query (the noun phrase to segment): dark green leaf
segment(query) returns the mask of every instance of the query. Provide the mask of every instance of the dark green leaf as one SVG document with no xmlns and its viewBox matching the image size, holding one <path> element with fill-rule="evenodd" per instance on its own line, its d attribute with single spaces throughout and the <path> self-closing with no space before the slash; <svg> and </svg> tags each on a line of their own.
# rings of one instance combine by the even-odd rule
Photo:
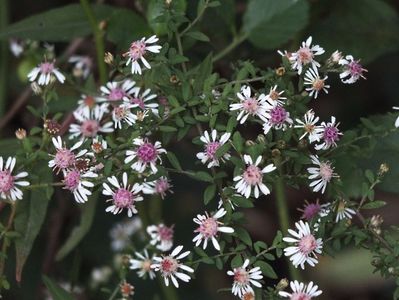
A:
<svg viewBox="0 0 399 300">
<path fill-rule="evenodd" d="M 214 197 L 216 193 L 216 185 L 214 184 L 209 186 L 205 189 L 204 196 L 204 204 L 207 205 Z"/>
<path fill-rule="evenodd" d="M 73 295 L 72 295 L 64 289 L 58 285 L 51 279 L 48 277 L 44 275 L 43 276 L 43 281 L 52 297 L 53 300 L 74 300 L 74 299 Z"/>
<path fill-rule="evenodd" d="M 385 201 L 377 200 L 376 201 L 370 202 L 362 206 L 362 209 L 376 209 L 382 207 L 386 205 L 386 202 Z"/>
<path fill-rule="evenodd" d="M 264 275 L 268 277 L 273 279 L 277 279 L 278 277 L 277 275 L 271 266 L 271 265 L 263 261 L 258 261 L 254 263 L 254 265 L 260 267 L 261 270 Z"/>
<path fill-rule="evenodd" d="M 168 151 L 167 153 L 167 157 L 169 161 L 174 168 L 178 170 L 182 170 L 181 166 L 175 154 L 171 152 Z"/>
</svg>

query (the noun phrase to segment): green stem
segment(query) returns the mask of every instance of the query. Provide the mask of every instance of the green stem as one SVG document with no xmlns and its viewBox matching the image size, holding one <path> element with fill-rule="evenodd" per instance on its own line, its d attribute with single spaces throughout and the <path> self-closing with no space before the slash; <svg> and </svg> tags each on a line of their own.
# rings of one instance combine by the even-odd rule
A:
<svg viewBox="0 0 399 300">
<path fill-rule="evenodd" d="M 209 0 L 206 0 L 206 1 L 201 11 L 200 11 L 195 19 L 181 32 L 180 36 L 182 36 L 190 30 L 202 17 L 206 10 L 208 6 Z"/>
<path fill-rule="evenodd" d="M 3 235 L 5 234 L 12 229 L 13 223 L 16 213 L 17 202 L 10 202 L 11 210 L 7 223 L 7 225 L 2 234 Z M 10 243 L 8 239 L 4 239 L 1 251 L 2 255 L 0 261 L 0 278 L 3 274 L 5 265 L 6 255 L 7 250 Z"/>
<path fill-rule="evenodd" d="M 120 289 L 120 286 L 121 282 L 119 282 L 116 286 L 109 298 L 108 300 L 113 300 L 117 295 Z"/>
<path fill-rule="evenodd" d="M 7 39 L 0 42 L 0 61 L 2 62 L 0 66 L 0 118 L 4 115 L 7 97 L 8 69 L 8 43 Z M 0 32 L 7 26 L 8 22 L 8 0 L 0 0 Z"/>
<path fill-rule="evenodd" d="M 173 286 L 166 286 L 162 277 L 158 277 L 159 283 L 162 289 L 162 290 L 164 297 L 163 299 L 168 300 L 177 300 L 179 299 L 175 289 Z"/>
<path fill-rule="evenodd" d="M 100 81 L 103 85 L 106 82 L 107 78 L 106 70 L 106 66 L 104 60 L 105 49 L 104 44 L 103 35 L 99 27 L 99 24 L 89 3 L 88 0 L 80 0 L 81 5 L 86 15 L 92 29 L 95 40 L 96 51 L 97 57 L 97 62 L 99 71 Z"/>
<path fill-rule="evenodd" d="M 283 234 L 286 234 L 289 228 L 289 219 L 290 221 L 289 215 L 285 192 L 283 177 L 280 162 L 276 160 L 276 165 L 279 171 L 279 175 L 275 183 L 275 192 L 277 205 L 278 217 L 279 215 L 280 228 Z M 293 265 L 289 260 L 288 263 L 289 273 L 292 280 L 300 280 L 300 275 L 297 269 Z"/>
<path fill-rule="evenodd" d="M 184 55 L 183 53 L 183 49 L 180 35 L 177 31 L 175 35 L 176 36 L 176 40 L 178 48 L 178 51 L 179 55 L 183 56 Z M 185 73 L 187 72 L 187 68 L 185 62 L 182 62 L 182 69 Z"/>
<path fill-rule="evenodd" d="M 213 57 L 213 62 L 215 62 L 224 57 L 224 56 L 228 54 L 243 42 L 246 40 L 247 36 L 246 34 L 241 34 L 233 39 L 233 41 L 225 48 Z"/>
</svg>

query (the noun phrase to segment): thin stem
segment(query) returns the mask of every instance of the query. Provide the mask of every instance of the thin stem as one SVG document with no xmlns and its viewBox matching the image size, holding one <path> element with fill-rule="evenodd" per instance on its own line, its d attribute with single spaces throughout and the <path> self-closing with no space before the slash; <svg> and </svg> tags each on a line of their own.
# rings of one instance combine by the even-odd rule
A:
<svg viewBox="0 0 399 300">
<path fill-rule="evenodd" d="M 7 97 L 8 69 L 8 46 L 7 40 L 0 41 L 0 61 L 2 62 L 0 68 L 0 118 L 4 115 L 6 104 Z M 0 32 L 7 26 L 8 22 L 8 0 L 2 0 L 0 3 Z"/>
<path fill-rule="evenodd" d="M 209 1 L 210 0 L 206 0 L 206 1 L 201 11 L 200 11 L 195 19 L 181 32 L 180 36 L 182 36 L 190 30 L 202 17 L 208 7 Z"/>
<path fill-rule="evenodd" d="M 177 45 L 178 47 L 178 51 L 179 55 L 183 56 L 184 55 L 183 52 L 183 48 L 182 46 L 180 34 L 177 32 L 175 33 Z M 181 65 L 182 65 L 182 69 L 185 73 L 187 72 L 187 68 L 185 62 L 182 62 Z"/>
<path fill-rule="evenodd" d="M 52 186 L 61 186 L 65 185 L 61 182 L 51 182 L 49 183 L 45 183 L 35 184 L 24 187 L 25 190 L 31 190 L 41 188 Z"/>
<path fill-rule="evenodd" d="M 11 211 L 7 222 L 7 225 L 2 234 L 3 235 L 7 233 L 12 227 L 13 223 L 16 213 L 17 202 L 14 202 L 14 201 L 10 203 L 11 207 Z M 1 251 L 3 255 L 1 256 L 0 261 L 0 278 L 3 274 L 5 265 L 5 261 L 6 257 L 5 255 L 7 251 L 8 246 L 10 245 L 9 240 L 5 239 L 3 241 L 2 249 Z"/>
<path fill-rule="evenodd" d="M 112 300 L 117 296 L 118 292 L 120 289 L 120 285 L 122 282 L 121 280 L 116 286 L 113 291 L 109 298 L 108 299 L 108 300 Z"/>
<path fill-rule="evenodd" d="M 217 85 L 214 86 L 214 88 L 219 88 L 224 86 L 228 84 L 239 84 L 253 82 L 262 81 L 266 79 L 266 77 L 264 76 L 259 76 L 261 77 L 256 77 L 248 79 L 240 80 L 231 81 L 227 82 Z"/>
<path fill-rule="evenodd" d="M 283 234 L 287 233 L 289 226 L 289 219 L 290 221 L 289 215 L 285 192 L 281 163 L 279 160 L 276 160 L 276 165 L 279 172 L 279 175 L 275 183 L 275 191 L 277 207 L 278 215 L 279 216 L 280 228 Z M 288 262 L 288 266 L 291 279 L 300 280 L 300 275 L 298 271 L 292 264 L 289 260 Z"/>
<path fill-rule="evenodd" d="M 244 41 L 246 40 L 247 36 L 246 34 L 241 34 L 233 39 L 233 41 L 224 49 L 214 56 L 213 61 L 214 62 L 215 62 L 222 58 L 226 55 L 228 54 L 238 46 Z"/>
<path fill-rule="evenodd" d="M 168 300 L 178 300 L 178 296 L 174 287 L 170 286 L 169 287 L 165 285 L 165 284 L 162 277 L 158 277 L 159 283 L 162 289 L 162 290 L 164 297 L 163 299 Z"/>
<path fill-rule="evenodd" d="M 100 82 L 104 84 L 107 80 L 106 67 L 104 60 L 105 49 L 104 44 L 103 35 L 99 27 L 99 24 L 89 3 L 88 0 L 80 0 L 81 5 L 86 15 L 92 29 L 95 40 L 96 51 L 98 68 L 99 70 Z"/>
</svg>

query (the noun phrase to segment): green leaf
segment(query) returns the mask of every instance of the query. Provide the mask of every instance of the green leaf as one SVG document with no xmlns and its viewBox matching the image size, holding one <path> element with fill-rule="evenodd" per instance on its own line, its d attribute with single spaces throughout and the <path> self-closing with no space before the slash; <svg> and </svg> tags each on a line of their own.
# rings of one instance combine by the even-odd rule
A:
<svg viewBox="0 0 399 300">
<path fill-rule="evenodd" d="M 277 279 L 278 277 L 277 275 L 271 266 L 271 265 L 266 262 L 262 261 L 258 261 L 254 263 L 255 266 L 260 267 L 261 270 L 264 275 L 268 277 L 273 279 Z"/>
<path fill-rule="evenodd" d="M 273 0 L 250 0 L 248 6 L 243 18 L 243 32 L 248 36 L 250 41 L 256 46 L 265 49 L 272 49 L 281 45 L 286 42 L 299 32 L 306 26 L 308 21 L 309 7 L 308 2 L 305 0 L 292 1 L 294 0 L 281 0 L 277 1 Z"/>
<path fill-rule="evenodd" d="M 12 156 L 16 154 L 16 153 L 20 148 L 20 144 L 18 140 L 14 138 L 10 138 L 8 139 L 2 139 L 0 142 L 0 156 Z"/>
<path fill-rule="evenodd" d="M 236 228 L 235 231 L 236 236 L 246 244 L 249 246 L 252 246 L 252 240 L 249 234 L 245 229 L 241 228 Z"/>
<path fill-rule="evenodd" d="M 362 206 L 362 209 L 376 209 L 382 207 L 386 205 L 386 202 L 385 201 L 377 200 L 376 201 L 370 202 Z"/>
<path fill-rule="evenodd" d="M 213 183 L 213 177 L 208 173 L 203 171 L 199 171 L 194 174 L 193 173 L 193 177 L 197 179 L 202 181 L 209 182 Z"/>
<path fill-rule="evenodd" d="M 197 74 L 193 86 L 193 90 L 195 95 L 199 95 L 203 90 L 205 80 L 211 75 L 212 71 L 212 56 L 210 53 L 204 60 L 197 68 L 197 72 L 194 74 Z"/>
<path fill-rule="evenodd" d="M 18 203 L 14 226 L 15 229 L 21 236 L 15 240 L 16 258 L 16 280 L 20 282 L 24 265 L 31 251 L 34 242 L 40 230 L 45 218 L 48 205 L 49 202 L 53 193 L 53 187 L 41 187 L 25 193 L 30 196 L 26 197 Z M 31 184 L 36 184 L 52 182 L 52 173 L 50 168 L 45 164 L 35 166 L 34 174 L 38 177 L 38 181 L 31 181 Z"/>
<path fill-rule="evenodd" d="M 49 10 L 45 12 L 31 16 L 18 22 L 14 23 L 7 27 L 4 31 L 0 32 L 0 39 L 4 39 L 13 37 L 16 38 L 53 42 L 58 41 L 66 41 L 78 37 L 89 35 L 92 31 L 86 16 L 79 3 L 69 5 Z M 97 19 L 105 19 L 112 11 L 112 7 L 104 5 L 95 5 L 93 9 Z"/>
<path fill-rule="evenodd" d="M 168 151 L 167 154 L 166 154 L 169 161 L 174 168 L 178 170 L 182 170 L 181 166 L 175 154 L 171 152 Z"/>
<path fill-rule="evenodd" d="M 108 40 L 116 44 L 118 47 L 123 49 L 128 48 L 131 42 L 144 36 L 150 35 L 150 30 L 147 24 L 144 19 L 133 11 L 128 9 L 119 8 L 115 9 L 112 9 L 112 13 L 107 20 L 106 36 Z"/>
<path fill-rule="evenodd" d="M 204 196 L 204 204 L 207 205 L 214 197 L 216 193 L 216 185 L 214 184 L 209 186 L 205 189 Z"/>
<path fill-rule="evenodd" d="M 56 259 L 57 261 L 61 260 L 69 254 L 72 250 L 76 248 L 78 244 L 79 244 L 89 231 L 93 222 L 97 203 L 100 193 L 99 191 L 95 191 L 86 203 L 82 205 L 82 208 L 80 220 L 80 224 L 75 227 L 71 232 L 68 238 L 64 243 L 62 247 L 61 247 L 56 255 Z"/>
<path fill-rule="evenodd" d="M 193 39 L 205 42 L 209 42 L 210 41 L 208 36 L 207 36 L 201 32 L 197 31 L 192 31 L 185 34 Z"/>
<path fill-rule="evenodd" d="M 43 280 L 43 281 L 52 297 L 53 300 L 74 300 L 74 299 L 73 295 L 72 295 L 64 289 L 58 285 L 51 279 L 48 277 L 44 275 L 42 276 Z"/>
<path fill-rule="evenodd" d="M 328 50 L 333 51 L 337 49 L 346 53 L 350 53 L 356 57 L 361 58 L 363 62 L 369 62 L 383 54 L 399 50 L 399 20 L 398 13 L 387 2 L 378 0 L 343 0 L 345 1 L 334 2 L 334 6 L 329 9 L 329 14 L 323 23 L 315 27 L 314 37 L 316 38 L 318 43 Z M 371 48 L 370 41 L 374 41 Z"/>
<path fill-rule="evenodd" d="M 159 130 L 163 132 L 176 132 L 177 130 L 177 128 L 170 126 L 161 125 L 160 127 L 159 125 Z"/>
<path fill-rule="evenodd" d="M 166 16 L 166 5 L 164 0 L 150 0 L 146 11 L 146 15 L 149 25 L 156 35 L 160 36 L 163 35 L 167 35 L 168 31 L 166 20 L 159 20 L 159 17 Z M 169 6 L 177 12 L 184 12 L 186 9 L 187 3 L 186 5 L 186 0 L 174 0 Z"/>
</svg>

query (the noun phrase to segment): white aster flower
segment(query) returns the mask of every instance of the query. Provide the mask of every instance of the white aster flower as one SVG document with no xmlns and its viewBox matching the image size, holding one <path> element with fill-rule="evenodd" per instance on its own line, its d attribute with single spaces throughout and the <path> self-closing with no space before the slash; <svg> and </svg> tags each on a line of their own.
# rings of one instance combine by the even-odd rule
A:
<svg viewBox="0 0 399 300">
<path fill-rule="evenodd" d="M 102 93 L 102 98 L 101 96 L 100 101 L 107 101 L 112 102 L 117 101 L 121 101 L 126 97 L 132 95 L 134 91 L 135 91 L 140 88 L 135 87 L 136 82 L 128 79 L 126 79 L 126 80 L 118 82 L 116 81 L 108 82 L 105 86 L 101 86 L 100 89 Z"/>
<path fill-rule="evenodd" d="M 112 122 L 104 122 L 104 118 L 106 111 L 108 113 L 107 104 L 103 104 L 101 105 L 97 105 L 92 109 L 85 109 L 74 112 L 74 116 L 77 122 L 78 123 L 71 124 L 69 130 L 71 139 L 79 137 L 83 140 L 96 137 L 100 133 L 109 133 L 114 131 Z"/>
<path fill-rule="evenodd" d="M 142 223 L 140 217 L 134 217 L 130 219 L 122 222 L 116 223 L 110 231 L 111 245 L 111 249 L 116 252 L 123 250 L 129 245 L 130 241 L 130 237 L 137 232 L 142 228 Z"/>
<path fill-rule="evenodd" d="M 29 176 L 27 172 L 20 172 L 16 175 L 12 175 L 16 162 L 16 157 L 8 157 L 4 163 L 3 157 L 0 156 L 0 195 L 2 199 L 8 199 L 14 201 L 18 199 L 21 200 L 23 197 L 23 193 L 17 186 L 27 187 L 31 184 L 27 181 L 19 179 Z"/>
<path fill-rule="evenodd" d="M 310 87 L 306 87 L 306 91 L 308 91 L 310 97 L 314 96 L 315 100 L 318 96 L 319 92 L 324 91 L 327 95 L 328 93 L 328 88 L 330 88 L 330 85 L 326 85 L 325 82 L 328 78 L 328 76 L 326 76 L 322 78 L 320 77 L 317 69 L 310 68 L 306 71 L 304 81 L 304 85 Z"/>
<path fill-rule="evenodd" d="M 167 192 L 173 193 L 174 192 L 170 189 L 173 187 L 170 183 L 169 179 L 167 177 L 163 176 L 158 179 L 154 181 L 150 182 L 147 182 L 143 183 L 143 193 L 146 194 L 155 194 L 159 195 L 163 200 L 165 197 Z"/>
<path fill-rule="evenodd" d="M 284 90 L 280 91 L 277 91 L 277 85 L 274 85 L 276 86 L 270 88 L 269 94 L 267 95 L 266 96 L 267 101 L 273 106 L 278 105 L 283 105 L 284 103 L 284 101 L 282 101 L 287 99 L 288 98 L 280 96 L 284 93 Z"/>
<path fill-rule="evenodd" d="M 262 285 L 259 281 L 263 278 L 262 272 L 261 272 L 259 266 L 248 270 L 247 268 L 249 264 L 249 259 L 246 259 L 241 267 L 235 268 L 231 271 L 230 269 L 227 274 L 234 277 L 234 281 L 232 289 L 232 293 L 238 297 L 242 297 L 246 293 L 254 293 L 252 285 L 261 289 Z"/>
<path fill-rule="evenodd" d="M 205 164 L 209 161 L 207 167 L 210 168 L 220 165 L 219 159 L 223 162 L 230 159 L 230 154 L 228 153 L 223 154 L 223 156 L 219 158 L 216 155 L 217 150 L 226 143 L 229 139 L 231 135 L 230 133 L 224 133 L 218 140 L 218 135 L 216 130 L 212 130 L 211 135 L 209 135 L 208 131 L 204 131 L 204 132 L 200 139 L 205 145 L 204 152 L 197 153 L 197 158 L 200 159 L 203 164 Z"/>
<path fill-rule="evenodd" d="M 230 104 L 230 111 L 240 110 L 237 119 L 242 125 L 246 121 L 249 116 L 258 116 L 261 120 L 266 121 L 267 100 L 266 95 L 262 94 L 257 97 L 251 96 L 251 88 L 248 86 L 244 86 L 241 88 L 241 92 L 237 93 L 237 96 L 240 101 L 239 103 Z"/>
<path fill-rule="evenodd" d="M 263 175 L 267 173 L 271 172 L 277 168 L 272 164 L 268 165 L 261 170 L 258 166 L 263 158 L 259 155 L 254 164 L 252 158 L 248 155 L 244 155 L 244 161 L 247 166 L 243 174 L 238 176 L 234 177 L 233 181 L 238 181 L 235 186 L 236 191 L 247 198 L 249 198 L 251 194 L 253 187 L 255 199 L 259 197 L 259 190 L 265 195 L 269 195 L 270 191 L 267 186 L 263 182 Z"/>
<path fill-rule="evenodd" d="M 304 121 L 303 121 L 299 119 L 295 119 L 298 124 L 293 127 L 296 128 L 303 128 L 305 132 L 302 135 L 299 139 L 303 139 L 306 135 L 308 135 L 308 139 L 310 143 L 321 140 L 320 139 L 320 126 L 316 125 L 320 118 L 314 115 L 316 114 L 312 111 L 314 110 L 310 110 L 305 113 L 304 117 Z"/>
<path fill-rule="evenodd" d="M 340 73 L 340 77 L 342 82 L 348 84 L 352 84 L 359 80 L 361 78 L 366 79 L 366 77 L 362 74 L 368 70 L 364 69 L 360 63 L 360 60 L 355 61 L 352 55 L 348 55 L 344 58 L 339 60 L 339 65 L 342 65 L 344 69 L 342 73 Z"/>
<path fill-rule="evenodd" d="M 289 112 L 285 110 L 285 108 L 279 105 L 275 105 L 275 106 L 269 108 L 266 113 L 266 118 L 265 122 L 263 126 L 264 133 L 265 135 L 269 132 L 271 128 L 273 128 L 277 130 L 284 130 L 288 127 L 292 125 L 293 121 L 290 117 L 290 113 Z"/>
<path fill-rule="evenodd" d="M 122 129 L 122 122 L 126 123 L 130 126 L 131 126 L 136 123 L 137 117 L 136 115 L 131 112 L 131 110 L 133 107 L 133 105 L 124 103 L 120 105 L 113 108 L 112 114 L 112 118 L 114 122 L 114 127 L 117 128 Z"/>
<path fill-rule="evenodd" d="M 69 63 L 74 64 L 73 71 L 73 75 L 78 78 L 82 77 L 86 79 L 89 75 L 93 64 L 91 57 L 87 56 L 83 56 L 75 55 L 76 56 L 71 56 L 68 60 Z"/>
<path fill-rule="evenodd" d="M 189 282 L 192 278 L 190 276 L 182 272 L 183 271 L 190 272 L 188 273 L 192 273 L 195 271 L 193 269 L 185 265 L 180 262 L 181 259 L 186 257 L 191 253 L 188 251 L 181 253 L 183 246 L 177 246 L 170 255 L 161 257 L 154 257 L 153 259 L 155 263 L 151 265 L 154 270 L 161 273 L 161 275 L 164 279 L 165 285 L 169 287 L 169 278 L 177 289 L 179 286 L 177 279 L 179 279 L 185 282 Z"/>
<path fill-rule="evenodd" d="M 124 162 L 128 164 L 133 161 L 135 162 L 131 166 L 131 168 L 141 173 L 145 171 L 149 166 L 152 173 L 156 173 L 158 169 L 156 165 L 158 161 L 162 163 L 160 155 L 167 152 L 162 147 L 161 143 L 158 141 L 154 144 L 148 141 L 148 139 L 137 138 L 133 140 L 133 144 L 137 147 L 133 150 L 126 150 L 126 158 Z"/>
<path fill-rule="evenodd" d="M 91 171 L 80 171 L 76 169 L 70 170 L 63 170 L 64 179 L 63 180 L 64 188 L 72 192 L 74 196 L 76 202 L 81 203 L 88 201 L 88 197 L 93 193 L 89 190 L 94 187 L 94 183 L 91 180 L 94 178 L 98 177 L 98 175 Z"/>
<path fill-rule="evenodd" d="M 216 250 L 220 251 L 220 247 L 219 243 L 216 238 L 219 232 L 229 233 L 233 233 L 234 229 L 230 227 L 225 226 L 218 220 L 222 217 L 227 213 L 225 209 L 221 207 L 216 213 L 211 216 L 209 216 L 207 212 L 203 215 L 196 215 L 198 216 L 192 220 L 200 226 L 193 232 L 198 233 L 193 240 L 197 248 L 203 241 L 203 249 L 206 249 L 209 240 L 211 240 L 213 245 Z"/>
<path fill-rule="evenodd" d="M 317 192 L 321 190 L 321 193 L 324 193 L 325 190 L 327 185 L 333 177 L 338 177 L 338 176 L 335 172 L 334 174 L 334 169 L 329 161 L 321 162 L 318 157 L 317 155 L 311 155 L 311 160 L 314 165 L 316 165 L 316 167 L 311 167 L 306 170 L 310 173 L 308 174 L 310 174 L 308 178 L 313 181 L 310 183 L 310 187 L 313 188 L 313 192 Z"/>
<path fill-rule="evenodd" d="M 97 137 L 93 138 L 91 147 L 93 151 L 94 152 L 98 154 L 102 152 L 104 150 L 108 148 L 108 146 L 106 140 L 101 137 Z"/>
<path fill-rule="evenodd" d="M 99 99 L 93 96 L 84 94 L 81 94 L 81 96 L 79 100 L 78 101 L 78 106 L 76 109 L 76 111 L 86 110 L 90 110 L 89 111 L 95 107 L 98 104 L 99 100 Z M 106 113 L 108 110 L 107 106 L 102 106 Z"/>
<path fill-rule="evenodd" d="M 16 39 L 10 39 L 9 42 L 9 48 L 12 53 L 15 57 L 18 57 L 23 53 L 24 49 L 24 42 Z"/>
<path fill-rule="evenodd" d="M 147 89 L 142 93 L 140 93 L 140 88 L 138 88 L 133 91 L 132 95 L 126 96 L 125 96 L 123 100 L 128 103 L 132 105 L 132 107 L 139 108 L 143 111 L 151 110 L 152 113 L 157 116 L 159 115 L 158 110 L 159 104 L 151 101 L 156 98 L 157 98 L 157 95 L 151 93 L 151 89 Z"/>
<path fill-rule="evenodd" d="M 168 251 L 172 248 L 173 244 L 174 231 L 173 227 L 175 227 L 173 225 L 169 227 L 161 223 L 162 224 L 156 225 L 151 225 L 147 227 L 147 233 L 150 235 L 151 239 L 150 244 L 154 246 L 158 249 L 164 252 Z"/>
<path fill-rule="evenodd" d="M 150 45 L 156 43 L 159 39 L 154 35 L 147 39 L 143 37 L 143 39 L 132 42 L 127 52 L 122 55 L 129 58 L 126 63 L 128 66 L 131 62 L 131 70 L 132 74 L 142 74 L 142 69 L 139 63 L 139 59 L 147 69 L 151 69 L 151 66 L 147 60 L 146 61 L 145 55 L 149 52 L 155 53 L 159 53 L 162 47 L 158 45 Z"/>
<path fill-rule="evenodd" d="M 148 275 L 151 280 L 155 278 L 155 273 L 151 268 L 152 263 L 153 265 L 153 256 L 150 258 L 147 250 L 145 248 L 142 254 L 138 252 L 135 252 L 137 259 L 131 259 L 130 262 L 130 269 L 134 270 L 138 270 L 137 272 L 138 276 L 142 278 Z"/>
<path fill-rule="evenodd" d="M 61 170 L 63 171 L 69 169 L 73 169 L 77 160 L 87 154 L 87 150 L 85 149 L 80 150 L 76 155 L 74 151 L 81 147 L 84 141 L 80 141 L 74 144 L 71 148 L 67 148 L 65 144 L 62 140 L 60 136 L 52 138 L 53 145 L 56 149 L 56 154 L 54 155 L 49 154 L 54 158 L 49 161 L 48 166 L 54 170 L 56 170 L 58 175 Z"/>
<path fill-rule="evenodd" d="M 48 85 L 50 82 L 51 78 L 55 78 L 62 84 L 65 80 L 65 76 L 56 68 L 55 67 L 55 61 L 51 62 L 47 62 L 45 59 L 45 61 L 41 63 L 36 67 L 30 71 L 27 76 L 28 76 L 29 81 L 34 82 L 39 75 L 39 77 L 37 83 L 40 85 Z"/>
<path fill-rule="evenodd" d="M 313 298 L 317 297 L 322 294 L 322 290 L 318 290 L 318 286 L 313 283 L 312 281 L 307 284 L 301 283 L 295 280 L 290 282 L 290 285 L 292 292 L 290 293 L 283 291 L 279 291 L 279 294 L 281 297 L 288 298 L 291 300 L 310 300 Z"/>
<path fill-rule="evenodd" d="M 312 45 L 312 38 L 311 36 L 304 42 L 302 42 L 302 46 L 295 52 L 293 52 L 289 58 L 291 65 L 293 69 L 298 71 L 298 74 L 301 74 L 304 66 L 311 65 L 311 67 L 315 69 L 321 66 L 314 58 L 316 55 L 320 55 L 325 52 L 323 48 L 318 45 Z"/>
<path fill-rule="evenodd" d="M 285 256 L 290 256 L 290 260 L 293 264 L 296 269 L 299 265 L 303 270 L 305 267 L 305 262 L 314 267 L 318 262 L 317 258 L 317 254 L 321 254 L 323 242 L 322 242 L 321 238 L 315 238 L 311 231 L 308 223 L 301 220 L 295 223 L 295 227 L 296 227 L 298 231 L 295 231 L 291 229 L 288 229 L 288 233 L 292 236 L 282 238 L 284 242 L 295 244 L 284 249 Z"/>
<path fill-rule="evenodd" d="M 340 201 L 339 201 L 336 207 L 336 213 L 337 213 L 335 221 L 337 223 L 341 221 L 342 220 L 348 219 L 352 219 L 352 215 L 356 215 L 356 211 L 348 207 L 346 201 L 342 200 Z"/>
<path fill-rule="evenodd" d="M 340 136 L 344 134 L 338 130 L 339 123 L 336 123 L 336 119 L 333 115 L 331 118 L 331 122 L 322 122 L 320 127 L 316 129 L 318 131 L 319 135 L 322 140 L 322 144 L 317 144 L 315 147 L 316 150 L 326 150 L 332 147 L 336 147 L 337 146 L 336 142 L 340 139 Z"/>
<path fill-rule="evenodd" d="M 102 194 L 108 196 L 112 196 L 112 198 L 108 199 L 107 202 L 112 202 L 112 204 L 106 208 L 105 212 L 110 212 L 114 214 L 119 214 L 126 208 L 128 217 L 131 217 L 138 212 L 135 207 L 135 203 L 143 200 L 143 198 L 140 194 L 142 187 L 137 183 L 133 185 L 128 185 L 128 176 L 125 171 L 122 176 L 122 185 L 120 184 L 115 176 L 109 177 L 108 176 L 107 181 L 111 184 L 111 188 L 105 181 L 103 184 L 103 189 Z"/>
</svg>

